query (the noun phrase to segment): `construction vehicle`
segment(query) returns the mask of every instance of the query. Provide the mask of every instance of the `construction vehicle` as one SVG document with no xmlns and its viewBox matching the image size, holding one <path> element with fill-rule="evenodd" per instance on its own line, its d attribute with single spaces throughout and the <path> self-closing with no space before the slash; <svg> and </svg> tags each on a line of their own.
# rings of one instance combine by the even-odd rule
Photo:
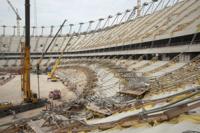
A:
<svg viewBox="0 0 200 133">
<path fill-rule="evenodd" d="M 49 98 L 54 100 L 61 99 L 61 91 L 56 89 L 54 90 L 49 92 Z"/>
<path fill-rule="evenodd" d="M 37 73 L 39 79 L 39 77 L 40 65 L 45 55 L 52 44 L 58 35 L 64 25 L 67 20 L 64 20 L 64 21 L 57 32 L 53 38 L 45 51 L 43 52 L 41 57 L 37 63 Z M 48 76 L 49 77 L 51 77 L 51 81 L 52 81 L 56 82 L 57 80 L 57 78 L 56 77 L 52 77 L 49 73 Z M 57 64 L 58 66 L 60 63 L 60 61 L 58 61 Z"/>
<path fill-rule="evenodd" d="M 26 0 L 25 3 L 25 34 L 25 44 L 22 44 L 22 51 L 24 56 L 25 57 L 21 59 L 23 60 L 22 63 L 22 90 L 24 94 L 24 98 L 23 98 L 25 103 L 33 103 L 33 104 L 37 103 L 42 102 L 42 100 L 37 98 L 37 94 L 33 93 L 32 93 L 30 85 L 30 71 L 31 67 L 30 60 L 30 0 Z"/>
<path fill-rule="evenodd" d="M 57 68 L 60 64 L 60 56 L 55 62 L 55 64 L 51 70 L 48 74 L 48 80 L 49 78 L 52 82 L 56 82 L 57 80 L 57 78 L 54 74 Z"/>
<path fill-rule="evenodd" d="M 52 79 L 50 80 L 53 82 L 55 82 L 59 79 L 55 76 L 54 76 L 50 78 Z"/>
<path fill-rule="evenodd" d="M 56 60 L 54 65 L 52 69 L 51 68 L 51 72 L 48 73 L 48 79 L 51 79 L 52 82 L 56 82 L 57 81 L 57 77 L 55 76 L 55 72 L 60 64 L 61 62 L 61 60 L 66 49 L 70 44 L 71 40 L 72 40 L 74 35 L 72 34 L 64 48 L 61 53 L 61 54 L 57 60 Z"/>
<path fill-rule="evenodd" d="M 10 102 L 0 102 L 0 109 L 8 109 L 14 105 Z"/>
<path fill-rule="evenodd" d="M 47 99 L 42 99 L 38 98 L 36 93 L 34 93 L 31 91 L 30 82 L 30 71 L 31 67 L 30 62 L 30 0 L 25 0 L 25 34 L 25 43 L 26 44 L 22 43 L 22 56 L 23 54 L 22 60 L 21 79 L 21 89 L 23 93 L 23 102 L 20 104 L 16 105 L 8 104 L 5 106 L 5 104 L 1 105 L 0 113 L 0 117 L 5 117 L 3 116 L 9 115 L 13 112 L 17 113 L 22 112 L 36 108 L 44 106 L 47 102 Z M 11 110 L 13 111 L 10 111 Z"/>
<path fill-rule="evenodd" d="M 44 56 L 47 52 L 53 41 L 54 41 L 61 29 L 64 25 L 66 21 L 67 20 L 65 20 L 56 34 L 49 45 L 45 52 L 42 53 L 42 57 L 40 59 L 37 64 L 38 83 L 38 96 L 37 94 L 32 92 L 31 90 L 30 83 L 30 71 L 31 67 L 30 60 L 30 0 L 25 0 L 25 43 L 22 43 L 21 46 L 22 49 L 21 54 L 22 55 L 21 62 L 21 67 L 22 65 L 21 72 L 21 90 L 23 93 L 23 102 L 17 105 L 7 104 L 1 104 L 0 109 L 0 117 L 4 117 L 4 116 L 12 114 L 12 112 L 17 113 L 26 111 L 44 106 L 48 101 L 46 100 L 48 99 L 42 99 L 40 98 L 39 81 L 39 69 L 40 63 L 41 63 Z"/>
</svg>

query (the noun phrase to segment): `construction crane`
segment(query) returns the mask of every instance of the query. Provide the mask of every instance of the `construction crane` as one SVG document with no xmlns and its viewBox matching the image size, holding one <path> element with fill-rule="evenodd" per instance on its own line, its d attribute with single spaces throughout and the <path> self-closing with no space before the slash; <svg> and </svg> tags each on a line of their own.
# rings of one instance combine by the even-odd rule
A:
<svg viewBox="0 0 200 133">
<path fill-rule="evenodd" d="M 20 20 L 22 20 L 19 14 L 18 13 L 17 7 L 16 9 L 15 9 L 11 2 L 8 0 L 7 1 L 7 2 L 15 14 L 16 15 L 17 29 L 17 35 L 20 36 Z"/>
<path fill-rule="evenodd" d="M 30 80 L 30 71 L 31 67 L 30 62 L 30 0 L 25 0 L 25 43 L 22 44 L 23 52 L 22 71 L 22 78 L 23 76 L 21 83 L 22 81 L 22 90 L 24 95 L 23 100 L 23 102 L 24 103 L 15 105 L 9 104 L 6 106 L 2 106 L 2 108 L 0 108 L 0 117 L 3 117 L 10 114 L 10 110 L 14 111 L 16 113 L 23 112 L 31 109 L 38 108 L 43 106 L 47 103 L 47 99 L 42 99 L 38 98 L 36 93 L 34 93 L 31 91 Z"/>
<path fill-rule="evenodd" d="M 55 76 L 55 72 L 60 64 L 61 60 L 63 56 L 64 52 L 66 49 L 70 44 L 71 40 L 72 40 L 74 35 L 72 34 L 67 43 L 62 51 L 60 56 L 59 57 L 55 62 L 54 66 L 52 68 L 50 73 L 48 73 L 48 79 L 52 79 L 50 80 L 54 82 L 57 81 L 57 77 Z"/>
<path fill-rule="evenodd" d="M 42 55 L 37 63 L 37 67 L 40 65 L 45 55 L 49 49 L 50 47 L 53 43 L 56 38 L 63 27 L 64 25 L 67 21 L 68 20 L 64 20 L 64 22 L 62 24 L 53 38 L 46 49 L 42 54 Z"/>
<path fill-rule="evenodd" d="M 23 48 L 24 53 L 24 57 L 22 67 L 23 67 L 22 78 L 23 76 L 22 81 L 22 89 L 24 93 L 24 102 L 31 103 L 36 103 L 38 102 L 37 95 L 32 93 L 30 85 L 30 68 L 31 70 L 30 63 L 30 0 L 25 0 L 25 28 L 26 26 L 25 31 L 25 43 L 22 48 Z"/>
<path fill-rule="evenodd" d="M 39 84 L 39 79 L 40 69 L 40 65 L 45 55 L 50 47 L 53 43 L 56 38 L 63 27 L 67 20 L 64 20 L 64 21 L 60 27 L 55 35 L 46 49 L 42 54 L 42 55 L 38 61 L 36 65 L 37 69 L 36 67 L 37 71 L 36 69 L 37 72 L 38 82 L 38 93 L 40 89 Z"/>
<path fill-rule="evenodd" d="M 23 54 L 22 63 L 22 81 L 21 79 L 22 85 L 23 99 L 23 103 L 17 104 L 18 105 L 13 105 L 10 103 L 6 103 L 0 104 L 0 117 L 3 117 L 11 114 L 11 112 L 10 110 L 14 111 L 16 113 L 23 112 L 31 109 L 38 108 L 43 106 L 48 102 L 47 99 L 44 99 L 40 98 L 39 93 L 37 94 L 32 92 L 31 90 L 30 81 L 31 83 L 30 76 L 31 65 L 30 62 L 30 0 L 25 0 L 25 43 L 22 43 L 22 56 Z M 64 25 L 66 21 L 67 20 L 65 20 L 56 34 L 49 45 L 45 52 L 42 53 L 42 57 L 40 59 L 37 64 L 38 72 L 38 89 L 39 87 L 39 66 L 44 56 L 47 52 L 49 48 L 53 42 Z"/>
</svg>

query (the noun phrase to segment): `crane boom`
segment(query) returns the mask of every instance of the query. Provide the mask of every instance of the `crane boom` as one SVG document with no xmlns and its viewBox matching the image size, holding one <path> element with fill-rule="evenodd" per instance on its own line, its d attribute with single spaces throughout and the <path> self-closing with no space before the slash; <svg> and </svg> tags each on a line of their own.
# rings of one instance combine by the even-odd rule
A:
<svg viewBox="0 0 200 133">
<path fill-rule="evenodd" d="M 19 14 L 18 13 L 17 9 L 15 9 L 11 2 L 8 0 L 7 1 L 7 2 L 15 14 L 16 15 L 17 27 L 17 35 L 20 36 L 20 20 L 22 20 Z"/>
<path fill-rule="evenodd" d="M 40 71 L 39 73 L 40 69 L 40 65 L 45 55 L 50 47 L 53 43 L 55 39 L 56 38 L 63 27 L 67 20 L 65 19 L 63 23 L 62 24 L 53 38 L 48 46 L 45 51 L 43 51 L 42 55 L 38 61 L 36 65 L 36 69 L 38 81 L 38 90 L 39 98 L 40 96 L 39 91 L 40 93 L 39 81 L 39 77 Z"/>
<path fill-rule="evenodd" d="M 66 22 L 67 21 L 66 18 L 62 24 L 53 38 L 46 49 L 42 54 L 42 55 L 38 61 L 37 64 L 37 66 L 38 68 L 41 63 L 45 55 L 50 47 L 53 43 L 55 39 L 58 35 L 62 28 Z"/>
<path fill-rule="evenodd" d="M 70 44 L 71 40 L 72 40 L 74 35 L 72 34 L 68 41 L 67 42 L 59 57 L 55 62 L 55 63 L 51 71 L 48 75 L 49 78 L 55 80 L 56 76 L 55 78 L 54 74 L 60 64 L 61 60 L 63 56 L 64 52 L 66 49 Z"/>
<path fill-rule="evenodd" d="M 17 20 L 21 20 L 21 17 L 19 15 L 17 11 L 9 0 L 7 0 L 7 1 L 11 8 L 14 12 L 17 18 Z"/>
</svg>

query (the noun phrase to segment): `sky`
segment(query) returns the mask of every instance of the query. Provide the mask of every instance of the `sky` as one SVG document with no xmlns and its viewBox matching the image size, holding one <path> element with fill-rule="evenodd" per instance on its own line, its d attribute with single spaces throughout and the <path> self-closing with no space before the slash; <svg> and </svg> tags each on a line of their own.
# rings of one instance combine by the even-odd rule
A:
<svg viewBox="0 0 200 133">
<path fill-rule="evenodd" d="M 136 0 L 30 0 L 31 2 L 31 19 L 32 25 L 37 24 L 38 26 L 42 26 L 59 25 L 63 22 L 64 19 L 68 19 L 68 23 L 73 23 L 86 22 L 90 20 L 95 20 L 99 18 L 104 17 L 104 18 L 109 15 L 113 15 L 117 13 L 118 12 L 122 12 L 126 10 L 127 9 L 132 9 L 136 4 Z M 16 19 L 15 15 L 9 6 L 6 0 L 0 0 L 0 25 L 16 25 Z M 24 17 L 24 0 L 10 0 L 13 5 L 17 8 L 18 8 L 19 13 L 22 18 L 22 22 L 21 22 L 23 25 Z M 35 17 L 35 9 L 36 9 L 37 15 L 36 20 Z M 35 7 L 34 5 L 36 5 L 36 8 Z"/>
<path fill-rule="evenodd" d="M 133 9 L 136 5 L 137 0 L 30 0 L 31 4 L 31 25 L 34 26 L 40 27 L 36 30 L 40 30 L 37 34 L 41 33 L 41 28 L 41 26 L 45 26 L 46 33 L 49 33 L 51 24 L 52 25 L 57 26 L 57 29 L 55 27 L 54 29 L 54 33 L 66 18 L 68 20 L 66 24 L 67 25 L 71 24 L 75 24 L 77 28 L 73 30 L 78 30 L 79 24 L 80 22 L 84 22 L 84 27 L 86 30 L 88 25 L 85 22 L 87 22 L 91 20 L 97 20 L 100 18 L 105 18 L 110 15 L 115 15 L 119 12 L 123 12 L 127 9 Z M 3 31 L 2 25 L 11 26 L 17 25 L 16 22 L 16 16 L 9 5 L 8 6 L 7 0 L 0 0 L 0 34 L 4 32 Z M 24 20 L 24 4 L 25 0 L 10 0 L 10 1 L 14 6 L 14 7 L 18 9 L 19 15 L 23 18 L 20 22 L 21 29 L 21 32 L 23 32 Z M 6 33 L 8 33 L 13 34 L 13 30 L 14 31 L 12 27 L 7 27 L 6 29 Z M 69 26 L 66 26 L 62 29 L 65 29 L 65 31 L 69 31 Z M 145 2 L 149 2 L 153 0 L 142 0 L 141 4 Z M 92 28 L 94 29 L 96 23 L 94 23 Z"/>
</svg>

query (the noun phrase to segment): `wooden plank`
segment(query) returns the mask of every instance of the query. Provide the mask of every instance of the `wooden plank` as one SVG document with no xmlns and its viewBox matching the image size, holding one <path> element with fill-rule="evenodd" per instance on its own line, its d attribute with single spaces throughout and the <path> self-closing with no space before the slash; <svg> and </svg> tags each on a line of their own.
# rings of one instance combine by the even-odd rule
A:
<svg viewBox="0 0 200 133">
<path fill-rule="evenodd" d="M 38 122 L 31 121 L 29 122 L 28 123 L 28 124 L 33 131 L 37 133 L 44 133 L 41 128 L 42 127 L 38 127 L 40 126 L 36 123 Z"/>
<path fill-rule="evenodd" d="M 99 113 L 99 115 L 108 116 L 112 114 L 107 110 L 105 109 L 100 109 L 99 107 L 92 103 L 87 106 L 86 107 L 88 110 L 93 112 L 98 115 Z"/>
<path fill-rule="evenodd" d="M 140 96 L 143 95 L 147 90 L 148 92 L 148 89 L 140 88 L 141 89 L 131 90 L 125 90 L 119 91 L 120 94 L 124 94 L 136 96 Z"/>
<path fill-rule="evenodd" d="M 196 103 L 192 104 L 194 105 L 183 104 L 166 111 L 162 110 L 165 112 L 159 113 L 160 111 L 153 113 L 147 114 L 149 115 L 143 115 L 146 117 L 141 117 L 139 113 L 137 114 L 125 117 L 118 120 L 102 123 L 95 124 L 84 126 L 80 126 L 73 129 L 74 132 L 78 132 L 86 130 L 88 131 L 88 130 L 103 129 L 108 129 L 118 125 L 121 125 L 126 122 L 130 122 L 137 121 L 141 123 L 142 122 L 148 122 L 157 121 L 161 122 L 163 121 L 172 119 L 184 113 L 189 111 L 190 110 L 197 108 L 200 106 L 200 102 Z"/>
</svg>

